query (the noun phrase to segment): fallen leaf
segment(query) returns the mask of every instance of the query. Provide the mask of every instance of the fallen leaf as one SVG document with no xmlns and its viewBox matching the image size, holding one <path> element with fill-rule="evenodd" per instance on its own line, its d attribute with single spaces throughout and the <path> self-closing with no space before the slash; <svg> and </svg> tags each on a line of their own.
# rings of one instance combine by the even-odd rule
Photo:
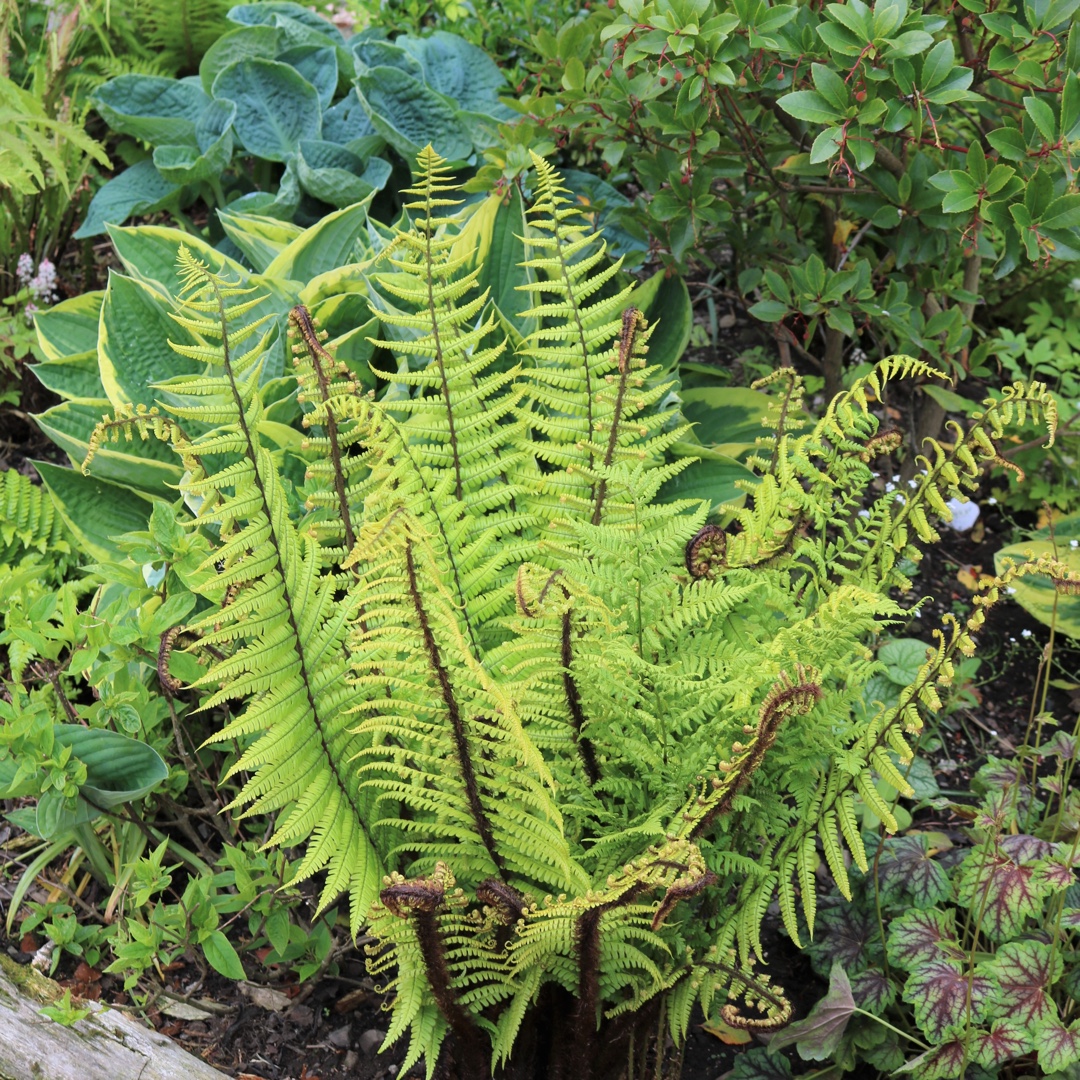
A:
<svg viewBox="0 0 1080 1080">
<path fill-rule="evenodd" d="M 983 521 L 979 520 L 972 529 L 970 534 L 970 538 L 972 542 L 977 544 L 982 542 L 985 536 L 985 527 Z"/>
<path fill-rule="evenodd" d="M 251 983 L 240 983 L 238 988 L 244 994 L 256 1005 L 271 1012 L 280 1012 L 287 1008 L 291 1003 L 289 996 L 281 991 Z"/>
<path fill-rule="evenodd" d="M 750 1042 L 752 1037 L 748 1030 L 735 1028 L 727 1024 L 720 1018 L 701 1024 L 701 1029 L 717 1038 L 728 1046 L 744 1045 Z"/>
<path fill-rule="evenodd" d="M 832 240 L 833 246 L 840 248 L 845 247 L 849 237 L 856 227 L 855 222 L 850 221 L 839 217 L 835 222 Z"/>
</svg>

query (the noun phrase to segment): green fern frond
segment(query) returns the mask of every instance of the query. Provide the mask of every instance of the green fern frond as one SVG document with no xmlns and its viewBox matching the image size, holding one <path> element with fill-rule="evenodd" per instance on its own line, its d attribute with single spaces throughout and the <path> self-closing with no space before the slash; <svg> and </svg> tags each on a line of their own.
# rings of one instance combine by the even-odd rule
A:
<svg viewBox="0 0 1080 1080">
<path fill-rule="evenodd" d="M 15 565 L 27 551 L 62 556 L 72 553 L 72 538 L 62 519 L 55 509 L 48 492 L 31 482 L 29 478 L 11 469 L 0 471 L 0 564 Z"/>
</svg>

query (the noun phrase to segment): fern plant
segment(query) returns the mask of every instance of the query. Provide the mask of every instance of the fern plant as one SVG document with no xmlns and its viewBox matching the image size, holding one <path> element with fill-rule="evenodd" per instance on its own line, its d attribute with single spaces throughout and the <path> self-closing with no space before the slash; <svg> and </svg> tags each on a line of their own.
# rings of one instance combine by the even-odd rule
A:
<svg viewBox="0 0 1080 1080">
<path fill-rule="evenodd" d="M 893 357 L 837 399 L 809 431 L 798 430 L 800 381 L 788 371 L 767 381 L 776 405 L 743 506 L 717 524 L 700 500 L 670 500 L 668 482 L 684 465 L 664 452 L 688 430 L 678 413 L 660 408 L 669 388 L 648 363 L 649 326 L 614 285 L 616 272 L 548 164 L 538 159 L 528 239 L 532 303 L 514 347 L 460 245 L 460 200 L 445 165 L 430 148 L 421 153 L 407 218 L 366 280 L 399 366 L 379 373 L 394 389 L 377 402 L 333 356 L 306 308 L 294 309 L 289 328 L 308 437 L 286 452 L 270 430 L 258 385 L 269 332 L 251 314 L 261 298 L 182 251 L 176 322 L 188 332 L 174 349 L 206 370 L 169 381 L 169 411 L 141 406 L 102 423 L 90 448 L 138 433 L 167 440 L 182 458 L 184 497 L 214 545 L 198 587 L 212 608 L 184 630 L 214 663 L 191 689 L 208 709 L 232 699 L 242 706 L 211 741 L 240 747 L 231 771 L 247 778 L 234 810 L 276 814 L 272 844 L 305 846 L 294 880 L 324 873 L 320 909 L 347 894 L 353 932 L 368 927 L 370 966 L 393 1000 L 388 1043 L 408 1037 L 405 1070 L 423 1057 L 429 1076 L 615 1079 L 662 1075 L 668 1038 L 681 1045 L 695 1004 L 741 1027 L 774 1028 L 791 1009 L 762 966 L 761 921 L 774 897 L 795 940 L 813 932 L 817 848 L 846 894 L 845 856 L 866 864 L 853 804 L 858 795 L 891 824 L 876 778 L 905 791 L 909 741 L 983 615 L 952 627 L 895 708 L 866 711 L 861 698 L 876 667 L 872 637 L 902 611 L 889 590 L 909 585 L 904 569 L 949 498 L 972 486 L 1006 425 L 1017 413 L 1055 419 L 1044 388 L 1015 385 L 945 449 L 933 445 L 914 491 L 872 495 L 873 460 L 896 444 L 871 411 L 887 379 L 934 373 L 914 359 Z M 1045 560 L 1008 573 L 1044 571 L 1066 583 L 1066 569 Z M 287 456 L 307 461 L 299 488 Z"/>
</svg>

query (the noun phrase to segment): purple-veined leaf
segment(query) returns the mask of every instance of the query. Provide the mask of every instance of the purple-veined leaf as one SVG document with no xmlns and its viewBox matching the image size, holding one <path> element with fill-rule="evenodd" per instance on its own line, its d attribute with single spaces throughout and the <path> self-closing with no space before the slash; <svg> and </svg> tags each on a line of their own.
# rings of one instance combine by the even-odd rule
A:
<svg viewBox="0 0 1080 1080">
<path fill-rule="evenodd" d="M 994 941 L 1015 937 L 1028 919 L 1041 913 L 1043 899 L 1051 889 L 1037 864 L 1018 864 L 998 847 L 990 849 L 981 846 L 966 857 L 960 871 L 958 883 L 958 896 L 961 903 L 969 907 L 977 914 L 982 911 L 981 931 Z"/>
<path fill-rule="evenodd" d="M 976 1031 L 972 1033 L 971 1046 L 971 1059 L 988 1070 L 996 1070 L 1005 1063 L 1019 1057 L 1033 1049 L 1031 1037 L 1023 1024 L 1011 1019 L 997 1019 L 993 1024 L 990 1031 Z"/>
<path fill-rule="evenodd" d="M 895 999 L 895 986 L 880 967 L 871 967 L 853 976 L 850 981 L 852 994 L 859 1008 L 863 1009 L 879 1016 Z"/>
<path fill-rule="evenodd" d="M 956 940 L 955 915 L 953 910 L 928 909 L 911 911 L 892 922 L 888 937 L 888 956 L 897 966 L 912 971 L 922 964 L 931 961 L 944 959 L 958 962 L 963 961 L 966 955 Z"/>
<path fill-rule="evenodd" d="M 944 960 L 933 960 L 921 965 L 910 974 L 904 990 L 903 999 L 913 1006 L 917 1023 L 930 1042 L 939 1044 L 968 1025 L 970 992 L 970 1020 L 975 1023 L 981 1018 L 993 995 L 994 983 L 987 977 L 973 972 L 970 980 L 957 963 Z"/>
<path fill-rule="evenodd" d="M 910 833 L 903 836 L 892 837 L 883 843 L 878 866 L 879 885 L 884 898 L 893 901 L 906 897 L 916 908 L 928 908 L 951 897 L 952 889 L 945 871 L 931 856 L 928 839 L 924 834 Z"/>
<path fill-rule="evenodd" d="M 789 1025 L 770 1039 L 769 1046 L 770 1052 L 795 1044 L 801 1059 L 815 1061 L 828 1059 L 838 1047 L 851 1017 L 857 1008 L 847 975 L 840 965 L 836 964 L 832 967 L 829 992 L 815 1004 L 809 1015 L 804 1019 Z"/>
<path fill-rule="evenodd" d="M 1062 914 L 1061 922 L 1062 928 L 1080 929 L 1080 908 L 1065 908 Z"/>
<path fill-rule="evenodd" d="M 985 973 L 995 980 L 999 988 L 996 1004 L 1012 1021 L 1032 1027 L 1057 1017 L 1057 1009 L 1050 995 L 1051 988 L 1061 975 L 1062 967 L 1061 958 L 1051 945 L 1033 941 L 1008 942 L 999 947 L 993 959 L 984 966 Z"/>
<path fill-rule="evenodd" d="M 1052 893 L 1064 891 L 1076 883 L 1076 875 L 1074 869 L 1066 864 L 1065 857 L 1058 859 L 1052 859 L 1042 862 L 1040 868 L 1043 879 Z"/>
<path fill-rule="evenodd" d="M 1034 836 L 1023 834 L 1003 836 L 999 842 L 999 847 L 1009 858 L 1018 863 L 1026 863 L 1038 859 L 1046 858 L 1054 854 L 1056 849 L 1054 844 Z"/>
<path fill-rule="evenodd" d="M 990 756 L 987 761 L 976 773 L 972 779 L 972 788 L 979 792 L 1010 792 L 1019 781 L 1018 788 L 1019 802 L 1025 806 L 1031 796 L 1031 787 L 1014 761 L 1001 759 Z"/>
<path fill-rule="evenodd" d="M 1045 1073 L 1051 1073 L 1066 1069 L 1080 1060 L 1080 1019 L 1067 1026 L 1056 1019 L 1039 1026 L 1035 1034 L 1035 1044 L 1038 1050 L 1038 1063 Z"/>
<path fill-rule="evenodd" d="M 727 1076 L 727 1080 L 791 1080 L 792 1076 L 791 1066 L 786 1057 L 778 1054 L 771 1054 L 764 1048 L 758 1047 L 736 1055 L 734 1067 Z"/>
<path fill-rule="evenodd" d="M 967 1058 L 964 1041 L 956 1040 L 936 1047 L 907 1062 L 896 1071 L 900 1073 L 910 1073 L 914 1080 L 954 1080 L 962 1075 Z"/>
<path fill-rule="evenodd" d="M 1066 761 L 1076 759 L 1078 750 L 1080 746 L 1080 739 L 1059 729 L 1054 734 L 1047 742 L 1038 748 L 1038 753 L 1043 756 L 1054 756 Z"/>
<path fill-rule="evenodd" d="M 834 963 L 838 963 L 850 974 L 860 971 L 882 957 L 879 925 L 874 912 L 863 904 L 843 902 L 838 905 L 820 908 L 816 919 L 815 939 L 808 949 L 818 968 L 822 973 L 829 971 Z"/>
</svg>

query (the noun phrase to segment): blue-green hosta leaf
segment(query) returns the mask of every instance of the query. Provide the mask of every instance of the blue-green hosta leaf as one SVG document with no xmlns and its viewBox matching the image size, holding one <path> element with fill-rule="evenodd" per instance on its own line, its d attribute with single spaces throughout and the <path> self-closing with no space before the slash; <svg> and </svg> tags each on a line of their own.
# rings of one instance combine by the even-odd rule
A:
<svg viewBox="0 0 1080 1080">
<path fill-rule="evenodd" d="M 976 973 L 970 979 L 961 964 L 945 960 L 931 960 L 917 966 L 910 974 L 904 989 L 903 999 L 914 1007 L 916 1021 L 923 1032 L 933 1044 L 944 1043 L 950 1036 L 961 1033 L 971 1023 L 981 1020 L 993 999 L 995 987 L 991 979 Z"/>
<path fill-rule="evenodd" d="M 933 909 L 909 911 L 890 922 L 888 930 L 888 957 L 894 965 L 912 972 L 928 962 L 944 960 L 959 964 L 965 959 L 966 954 L 959 944 L 953 908 L 945 910 Z"/>
<path fill-rule="evenodd" d="M 122 561 L 125 557 L 111 537 L 145 529 L 154 505 L 152 500 L 129 489 L 74 470 L 46 463 L 35 463 L 43 483 L 51 494 L 55 507 L 71 530 L 82 549 L 98 562 Z"/>
<path fill-rule="evenodd" d="M 345 45 L 345 39 L 341 32 L 335 25 L 301 4 L 284 0 L 262 0 L 262 2 L 236 6 L 229 11 L 228 17 L 231 21 L 248 26 L 261 25 L 280 26 L 279 17 L 290 20 L 330 39 L 336 45 Z"/>
<path fill-rule="evenodd" d="M 34 323 L 40 349 L 46 360 L 58 360 L 68 356 L 96 351 L 100 312 L 104 297 L 104 290 L 99 290 L 82 294 L 64 301 L 35 316 Z"/>
<path fill-rule="evenodd" d="M 462 110 L 482 113 L 499 107 L 498 94 L 509 92 L 506 76 L 486 52 L 457 35 L 443 31 L 437 31 L 428 37 L 399 37 L 394 43 L 417 59 L 422 68 L 424 81 L 432 88 L 450 99 Z"/>
<path fill-rule="evenodd" d="M 367 163 L 344 147 L 324 140 L 303 140 L 295 164 L 298 180 L 302 189 L 314 198 L 340 208 L 360 202 L 384 187 L 392 171 L 390 164 L 382 158 L 373 158 Z"/>
<path fill-rule="evenodd" d="M 163 77 L 131 74 L 117 77 L 99 87 L 93 96 L 95 107 L 113 131 L 129 135 L 155 145 L 193 142 L 195 138 L 195 124 L 210 100 L 200 87 L 191 82 Z"/>
<path fill-rule="evenodd" d="M 371 137 L 379 138 L 378 148 L 385 144 L 376 134 L 375 129 L 365 109 L 357 91 L 354 87 L 343 99 L 324 112 L 322 120 L 322 139 L 342 145 Z M 377 153 L 378 149 L 373 149 L 371 153 Z"/>
<path fill-rule="evenodd" d="M 180 185 L 205 182 L 220 176 L 232 161 L 233 141 L 231 131 L 226 130 L 203 152 L 187 145 L 159 146 L 154 151 L 153 162 L 159 173 L 169 182 Z"/>
<path fill-rule="evenodd" d="M 422 148 L 430 143 L 438 154 L 452 163 L 466 161 L 474 153 L 472 140 L 452 108 L 443 98 L 416 79 L 395 68 L 380 67 L 358 76 L 357 85 L 375 129 L 400 154 L 408 160 L 414 159 Z"/>
<path fill-rule="evenodd" d="M 215 98 L 225 98 L 235 103 L 237 110 L 234 126 L 237 137 L 250 153 L 267 160 L 283 162 L 296 152 L 300 140 L 319 138 L 321 131 L 321 108 L 317 90 L 290 65 L 262 58 L 252 58 L 230 65 L 216 76 L 213 88 Z"/>
<path fill-rule="evenodd" d="M 378 67 L 393 67 L 418 80 L 424 81 L 424 72 L 422 63 L 397 43 L 392 43 L 386 40 L 357 38 L 351 44 L 351 49 L 357 62 L 357 75 Z"/>
<path fill-rule="evenodd" d="M 279 50 L 282 37 L 281 32 L 275 25 L 253 25 L 241 27 L 221 36 L 205 53 L 199 68 L 200 81 L 206 93 L 210 95 L 216 76 L 227 67 L 235 63 L 252 58 L 275 59 Z"/>
<path fill-rule="evenodd" d="M 601 177 L 582 170 L 566 169 L 563 173 L 563 180 L 596 231 L 601 232 L 608 245 L 608 251 L 613 257 L 628 256 L 631 260 L 638 259 L 648 250 L 648 244 L 644 237 L 630 232 L 621 215 L 624 210 L 629 210 L 631 203 L 629 199 Z"/>
<path fill-rule="evenodd" d="M 720 452 L 738 456 L 755 446 L 755 439 L 771 434 L 761 423 L 772 400 L 762 392 L 743 387 L 699 387 L 679 392 L 682 403 L 681 411 L 688 421 L 695 424 L 694 435 L 702 444 L 713 446 Z"/>
<path fill-rule="evenodd" d="M 240 197 L 229 204 L 231 209 L 246 213 L 251 213 L 287 221 L 292 219 L 300 203 L 301 193 L 294 166 L 294 160 L 290 159 L 280 179 L 277 192 L 253 192 Z"/>
<path fill-rule="evenodd" d="M 276 59 L 291 66 L 316 89 L 322 109 L 328 108 L 332 102 L 338 82 L 337 50 L 330 46 L 322 46 L 307 45 L 293 48 L 279 55 Z"/>
<path fill-rule="evenodd" d="M 1057 1018 L 1057 1008 L 1051 996 L 1051 989 L 1062 973 L 1062 959 L 1051 945 L 1033 941 L 1006 942 L 998 948 L 990 961 L 983 965 L 984 972 L 995 980 L 999 988 L 997 1004 L 1010 1019 L 1032 1028 L 1044 1022 Z"/>
<path fill-rule="evenodd" d="M 77 240 L 104 234 L 108 225 L 119 225 L 132 216 L 150 213 L 161 208 L 180 193 L 180 187 L 163 177 L 150 159 L 137 163 L 107 182 L 93 197 L 85 220 L 74 235 Z"/>
</svg>

